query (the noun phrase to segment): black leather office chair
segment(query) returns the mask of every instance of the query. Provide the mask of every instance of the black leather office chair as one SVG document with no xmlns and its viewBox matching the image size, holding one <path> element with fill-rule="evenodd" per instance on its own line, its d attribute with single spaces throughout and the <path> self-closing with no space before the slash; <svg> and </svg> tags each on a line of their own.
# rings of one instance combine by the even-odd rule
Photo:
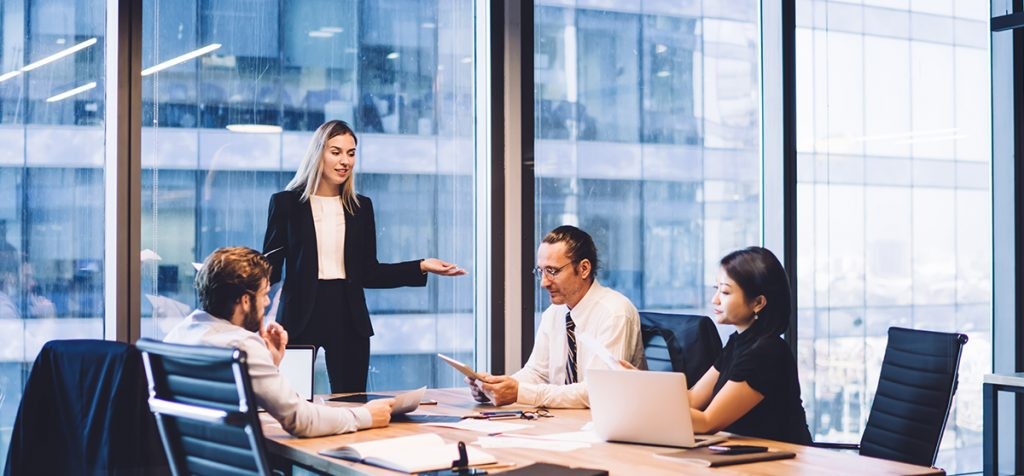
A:
<svg viewBox="0 0 1024 476">
<path fill-rule="evenodd" d="M 138 350 L 126 343 L 98 340 L 55 340 L 46 343 L 35 360 L 24 391 L 13 428 L 4 471 L 5 475 L 32 474 L 109 474 L 128 475 L 135 474 L 158 475 L 168 473 L 168 466 L 162 450 L 155 422 L 146 407 L 146 393 L 142 360 Z"/>
<path fill-rule="evenodd" d="M 137 344 L 143 355 L 149 387 L 149 406 L 156 418 L 166 454 L 175 475 L 232 475 L 271 474 L 244 352 L 236 349 L 171 344 L 143 338 Z"/>
<path fill-rule="evenodd" d="M 644 311 L 640 312 L 641 330 L 648 370 L 684 372 L 687 378 L 687 386 L 692 387 L 714 363 L 722 351 L 722 342 L 714 322 L 708 316 L 661 313 Z"/>
<path fill-rule="evenodd" d="M 935 463 L 952 400 L 957 388 L 959 366 L 963 345 L 969 340 L 965 334 L 947 333 L 891 327 L 888 332 L 888 341 L 882 364 L 877 390 L 860 444 L 814 443 L 818 447 L 849 449 L 858 449 L 861 455 L 927 466 Z"/>
</svg>

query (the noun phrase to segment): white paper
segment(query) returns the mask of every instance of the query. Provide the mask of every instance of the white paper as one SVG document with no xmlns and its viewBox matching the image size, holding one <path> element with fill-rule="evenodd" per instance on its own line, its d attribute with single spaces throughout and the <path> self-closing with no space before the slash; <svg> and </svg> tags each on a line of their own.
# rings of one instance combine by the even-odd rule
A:
<svg viewBox="0 0 1024 476">
<path fill-rule="evenodd" d="M 434 426 L 452 428 L 473 431 L 491 435 L 519 430 L 529 428 L 529 425 L 479 419 L 464 419 L 458 422 L 447 422 L 425 423 L 426 426 Z"/>
<path fill-rule="evenodd" d="M 578 449 L 591 447 L 590 443 L 579 442 L 544 440 L 532 438 L 524 438 L 500 435 L 498 436 L 490 436 L 480 437 L 474 444 L 484 448 L 520 448 L 561 452 L 572 451 Z"/>
<path fill-rule="evenodd" d="M 192 266 L 196 271 L 200 271 L 202 268 L 203 264 L 201 263 L 195 262 L 191 262 Z"/>
<path fill-rule="evenodd" d="M 425 393 L 426 387 L 425 385 L 424 387 L 397 395 L 393 397 L 395 401 L 392 407 L 392 414 L 402 414 L 411 412 L 417 409 Z"/>
<path fill-rule="evenodd" d="M 600 437 L 593 431 L 578 431 L 576 432 L 570 432 L 550 434 L 540 435 L 529 435 L 529 438 L 557 441 L 582 442 L 587 443 L 602 443 L 606 441 Z M 525 435 L 514 435 L 518 437 Z"/>
<path fill-rule="evenodd" d="M 588 334 L 582 333 L 578 333 L 576 336 L 578 342 L 582 344 L 590 352 L 597 356 L 610 370 L 625 369 L 614 356 L 599 342 Z"/>
</svg>

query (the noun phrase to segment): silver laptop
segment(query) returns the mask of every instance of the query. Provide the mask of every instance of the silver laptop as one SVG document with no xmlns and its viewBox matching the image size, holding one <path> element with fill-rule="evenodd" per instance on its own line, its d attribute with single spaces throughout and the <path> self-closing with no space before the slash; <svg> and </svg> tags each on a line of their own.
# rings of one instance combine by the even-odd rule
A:
<svg viewBox="0 0 1024 476">
<path fill-rule="evenodd" d="M 685 374 L 673 372 L 591 369 L 586 375 L 594 432 L 604 440 L 688 448 L 710 445 L 728 439 L 723 436 L 694 435 L 692 426 Z"/>
<path fill-rule="evenodd" d="M 288 345 L 279 366 L 280 374 L 285 378 L 301 398 L 312 401 L 314 393 L 314 365 L 316 354 L 315 346 L 297 345 Z"/>
</svg>

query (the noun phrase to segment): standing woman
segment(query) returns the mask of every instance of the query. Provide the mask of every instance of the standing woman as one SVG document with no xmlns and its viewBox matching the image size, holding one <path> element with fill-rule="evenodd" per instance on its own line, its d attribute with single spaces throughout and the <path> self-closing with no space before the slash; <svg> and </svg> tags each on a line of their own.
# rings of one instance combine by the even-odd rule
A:
<svg viewBox="0 0 1024 476">
<path fill-rule="evenodd" d="M 264 253 L 272 266 L 271 284 L 281 281 L 282 265 L 287 268 L 277 320 L 289 333 L 289 343 L 323 347 L 332 393 L 366 391 L 372 329 L 363 288 L 392 288 L 406 286 L 425 286 L 428 272 L 446 276 L 464 275 L 465 271 L 454 264 L 431 258 L 391 264 L 377 262 L 374 210 L 371 199 L 355 192 L 356 135 L 348 124 L 337 119 L 321 125 L 314 133 L 299 169 L 284 191 L 276 193 L 270 199 Z"/>
<path fill-rule="evenodd" d="M 760 247 L 749 247 L 730 253 L 721 259 L 717 287 L 712 303 L 718 323 L 735 325 L 736 331 L 729 338 L 719 359 L 689 391 L 693 428 L 696 433 L 714 433 L 721 430 L 746 435 L 807 445 L 811 440 L 802 403 L 796 362 L 788 345 L 780 336 L 787 328 L 792 305 L 789 281 L 782 265 L 771 251 Z"/>
</svg>

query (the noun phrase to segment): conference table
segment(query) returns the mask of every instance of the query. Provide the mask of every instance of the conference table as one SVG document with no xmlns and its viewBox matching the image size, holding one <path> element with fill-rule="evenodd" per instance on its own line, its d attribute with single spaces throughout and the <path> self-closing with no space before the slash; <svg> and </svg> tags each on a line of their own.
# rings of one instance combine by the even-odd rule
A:
<svg viewBox="0 0 1024 476">
<path fill-rule="evenodd" d="M 502 463 L 487 471 L 492 474 L 523 467 L 536 462 L 552 463 L 564 466 L 603 469 L 614 475 L 657 475 L 661 474 L 774 475 L 862 474 L 943 475 L 943 470 L 862 456 L 850 451 L 829 450 L 749 437 L 730 436 L 728 444 L 750 444 L 796 453 L 796 458 L 711 468 L 655 457 L 655 453 L 667 453 L 679 450 L 672 448 L 634 444 L 599 442 L 587 447 L 564 452 L 530 448 L 482 448 Z M 296 438 L 289 435 L 272 419 L 262 414 L 263 428 L 268 451 L 275 461 L 293 463 L 310 470 L 330 474 L 396 475 L 401 473 L 381 468 L 319 455 L 318 451 L 360 442 L 432 432 L 438 434 L 447 442 L 463 441 L 468 445 L 487 435 L 466 430 L 396 422 L 387 427 L 319 438 Z M 506 435 L 546 435 L 555 433 L 578 432 L 590 419 L 590 411 L 585 409 L 565 410 L 551 409 L 550 418 L 499 420 L 505 422 L 524 423 L 530 427 Z M 472 399 L 467 389 L 428 389 L 425 398 L 437 401 L 437 405 L 422 405 L 412 414 L 458 415 L 463 416 L 496 409 L 492 406 L 479 404 Z M 500 409 L 529 411 L 535 408 L 511 404 Z"/>
</svg>

